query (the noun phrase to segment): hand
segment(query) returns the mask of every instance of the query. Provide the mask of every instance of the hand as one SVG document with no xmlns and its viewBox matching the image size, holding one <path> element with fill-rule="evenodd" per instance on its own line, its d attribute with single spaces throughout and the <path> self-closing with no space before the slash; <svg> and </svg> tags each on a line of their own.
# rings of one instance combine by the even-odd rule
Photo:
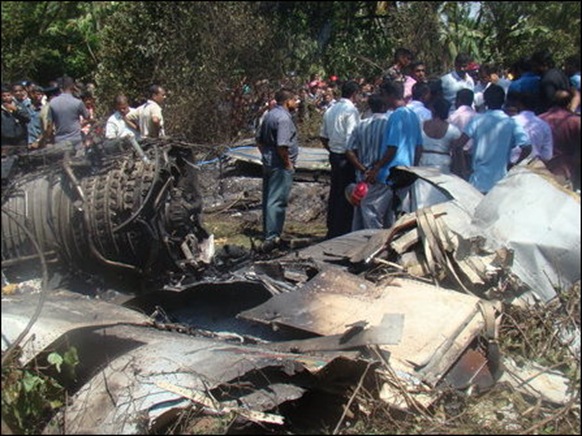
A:
<svg viewBox="0 0 582 436">
<path fill-rule="evenodd" d="M 364 176 L 365 181 L 370 184 L 374 184 L 376 181 L 377 176 L 379 170 L 375 169 L 375 167 L 372 167 L 365 171 Z"/>
<path fill-rule="evenodd" d="M 12 102 L 11 103 L 7 103 L 6 102 L 5 107 L 8 111 L 13 112 L 17 110 L 17 106 Z"/>
</svg>

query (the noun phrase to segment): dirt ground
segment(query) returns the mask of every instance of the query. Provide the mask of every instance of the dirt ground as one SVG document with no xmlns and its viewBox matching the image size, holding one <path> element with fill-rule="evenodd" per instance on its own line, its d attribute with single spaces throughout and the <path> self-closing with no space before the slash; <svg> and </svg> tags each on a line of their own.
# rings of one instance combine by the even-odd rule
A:
<svg viewBox="0 0 582 436">
<path fill-rule="evenodd" d="M 209 232 L 214 233 L 216 248 L 229 244 L 251 248 L 253 243 L 262 240 L 262 213 L 261 208 L 262 180 L 259 166 L 239 161 L 224 161 L 201 166 L 199 173 L 199 181 L 204 202 L 203 222 Z M 316 242 L 322 239 L 326 232 L 326 209 L 329 185 L 325 177 L 306 172 L 296 174 L 290 196 L 284 229 L 283 239 L 288 241 L 296 240 Z"/>
</svg>

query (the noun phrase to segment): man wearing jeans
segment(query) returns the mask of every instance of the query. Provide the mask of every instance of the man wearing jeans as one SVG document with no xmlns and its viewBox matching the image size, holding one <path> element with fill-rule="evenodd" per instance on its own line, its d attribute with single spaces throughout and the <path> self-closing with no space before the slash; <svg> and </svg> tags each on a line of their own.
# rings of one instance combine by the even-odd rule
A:
<svg viewBox="0 0 582 436">
<path fill-rule="evenodd" d="M 267 113 L 256 136 L 256 143 L 262 155 L 263 175 L 263 187 L 262 202 L 264 241 L 261 248 L 262 252 L 269 252 L 280 245 L 280 237 L 283 229 L 290 190 L 292 185 L 294 169 L 298 154 L 298 146 L 297 129 L 291 115 L 298 105 L 298 99 L 294 92 L 286 88 L 282 88 L 275 95 L 276 106 Z"/>
</svg>

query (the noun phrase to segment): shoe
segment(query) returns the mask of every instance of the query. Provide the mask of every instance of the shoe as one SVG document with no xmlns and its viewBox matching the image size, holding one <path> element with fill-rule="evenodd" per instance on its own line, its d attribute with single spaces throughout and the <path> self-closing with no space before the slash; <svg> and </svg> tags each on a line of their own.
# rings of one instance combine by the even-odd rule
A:
<svg viewBox="0 0 582 436">
<path fill-rule="evenodd" d="M 275 249 L 279 247 L 280 243 L 280 238 L 276 237 L 277 238 L 268 239 L 263 242 L 260 247 L 260 251 L 263 253 L 269 253 L 273 251 Z"/>
</svg>

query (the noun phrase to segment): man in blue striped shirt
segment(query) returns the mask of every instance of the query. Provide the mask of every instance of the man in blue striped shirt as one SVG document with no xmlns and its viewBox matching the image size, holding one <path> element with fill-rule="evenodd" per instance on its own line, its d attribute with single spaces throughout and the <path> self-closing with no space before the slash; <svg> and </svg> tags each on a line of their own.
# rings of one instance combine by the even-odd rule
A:
<svg viewBox="0 0 582 436">
<path fill-rule="evenodd" d="M 382 142 L 389 114 L 386 110 L 385 100 L 378 94 L 372 94 L 367 101 L 373 115 L 360 121 L 352 133 L 348 145 L 346 156 L 356 170 L 356 182 L 364 181 L 367 173 L 374 163 L 382 158 Z M 352 224 L 352 231 L 369 228 L 382 228 L 385 220 L 384 216 L 379 216 L 378 210 L 388 210 L 389 204 L 382 206 L 386 201 L 390 202 L 391 195 L 386 195 L 391 188 L 387 185 L 382 183 L 375 183 L 369 186 L 368 193 L 361 201 L 360 206 L 354 206 L 354 214 Z"/>
</svg>

